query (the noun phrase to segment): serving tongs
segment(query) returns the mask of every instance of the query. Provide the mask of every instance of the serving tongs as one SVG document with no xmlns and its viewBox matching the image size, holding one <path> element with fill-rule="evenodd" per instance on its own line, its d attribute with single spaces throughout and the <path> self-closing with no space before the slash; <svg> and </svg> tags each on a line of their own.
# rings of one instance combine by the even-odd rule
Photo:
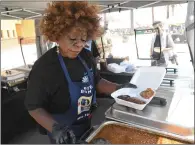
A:
<svg viewBox="0 0 195 145">
<path fill-rule="evenodd" d="M 94 126 L 93 125 L 90 129 L 85 132 L 77 142 L 77 144 L 111 144 L 109 141 L 103 138 L 97 138 L 92 140 L 91 143 L 89 143 L 85 141 L 88 136 L 95 130 L 100 126 L 98 125 Z"/>
<path fill-rule="evenodd" d="M 109 141 L 103 138 L 97 138 L 95 139 L 94 139 L 90 142 L 92 143 L 85 142 L 87 141 L 79 140 L 75 143 L 77 144 L 111 144 Z"/>
<path fill-rule="evenodd" d="M 157 97 L 156 96 L 154 97 L 153 98 L 149 103 L 151 105 L 165 106 L 166 106 L 167 102 L 167 100 L 165 98 Z"/>
</svg>

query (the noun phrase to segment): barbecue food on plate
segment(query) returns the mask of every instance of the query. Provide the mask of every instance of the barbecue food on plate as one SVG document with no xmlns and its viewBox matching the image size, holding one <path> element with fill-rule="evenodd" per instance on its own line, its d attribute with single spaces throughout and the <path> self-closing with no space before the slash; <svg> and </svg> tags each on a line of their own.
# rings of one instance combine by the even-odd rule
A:
<svg viewBox="0 0 195 145">
<path fill-rule="evenodd" d="M 139 99 L 135 97 L 131 97 L 127 95 L 120 95 L 122 96 L 118 96 L 117 98 L 127 101 L 137 104 L 146 104 L 146 102 Z"/>
<path fill-rule="evenodd" d="M 104 138 L 104 139 L 109 141 L 112 144 L 161 144 L 165 143 L 170 144 L 181 144 L 182 142 L 171 139 L 148 132 L 146 130 L 134 128 L 135 127 L 128 127 L 112 124 L 111 124 L 103 127 L 92 140 L 91 143 L 96 139 L 99 138 Z"/>
<path fill-rule="evenodd" d="M 154 95 L 154 91 L 150 88 L 147 88 L 147 89 L 141 92 L 140 94 L 143 98 L 148 99 L 149 99 Z"/>
</svg>

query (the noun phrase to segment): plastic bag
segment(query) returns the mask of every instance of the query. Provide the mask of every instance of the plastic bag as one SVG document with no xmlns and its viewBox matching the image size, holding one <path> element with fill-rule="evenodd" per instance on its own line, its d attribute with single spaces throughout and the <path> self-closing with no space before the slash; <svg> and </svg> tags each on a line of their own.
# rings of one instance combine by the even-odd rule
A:
<svg viewBox="0 0 195 145">
<path fill-rule="evenodd" d="M 125 72 L 126 68 L 125 66 L 121 66 L 115 63 L 110 63 L 109 65 L 108 63 L 107 69 L 112 72 L 115 73 L 120 73 Z"/>
<path fill-rule="evenodd" d="M 124 61 L 120 63 L 120 66 L 125 67 L 125 72 L 131 72 L 135 70 L 136 69 L 135 65 L 132 64 L 127 61 Z"/>
</svg>

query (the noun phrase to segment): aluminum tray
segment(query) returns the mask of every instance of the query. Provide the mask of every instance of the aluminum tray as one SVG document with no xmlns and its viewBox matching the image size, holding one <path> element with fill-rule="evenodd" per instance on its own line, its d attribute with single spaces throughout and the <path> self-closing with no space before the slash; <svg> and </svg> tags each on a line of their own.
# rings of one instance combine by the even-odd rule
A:
<svg viewBox="0 0 195 145">
<path fill-rule="evenodd" d="M 194 143 L 194 134 L 191 128 L 187 128 L 177 125 L 172 124 L 164 121 L 154 120 L 150 117 L 144 116 L 144 113 L 142 112 L 137 112 L 134 109 L 134 111 L 126 107 L 126 109 L 124 106 L 120 106 L 115 103 L 112 107 L 107 110 L 105 114 L 107 119 L 112 120 L 123 123 L 128 124 L 129 124 L 143 128 L 157 133 L 162 134 L 165 136 L 173 138 L 177 140 L 181 140 L 186 141 L 192 143 Z M 132 113 L 135 111 L 136 113 Z"/>
<path fill-rule="evenodd" d="M 114 121 L 105 121 L 107 122 L 103 122 L 95 131 L 90 134 L 90 135 L 86 140 L 86 142 L 91 142 L 94 138 L 105 126 L 113 124 L 114 125 L 122 126 L 124 127 L 131 128 L 135 128 L 141 130 L 142 130 L 148 133 L 157 135 L 162 136 L 167 137 L 174 140 L 181 142 L 182 142 L 182 140 L 177 138 L 173 138 L 172 136 L 167 135 L 165 136 L 165 134 L 158 132 L 157 132 L 146 127 L 144 127 L 134 124 L 127 124 Z"/>
<path fill-rule="evenodd" d="M 170 118 L 175 114 L 181 114 L 181 108 L 180 110 L 181 105 L 178 105 L 181 99 L 186 97 L 187 96 L 192 98 L 189 93 L 180 91 L 168 90 L 161 87 L 157 90 L 157 92 L 156 96 L 158 96 L 166 99 L 167 101 L 167 105 L 165 106 L 158 106 L 150 105 L 146 106 L 144 110 L 140 111 L 135 109 L 119 105 L 115 103 L 105 112 L 105 115 L 107 119 L 116 121 L 128 124 L 137 124 L 137 125 L 145 127 L 156 132 L 161 133 L 167 136 L 171 136 L 172 138 L 179 139 L 189 142 L 194 143 L 194 127 L 187 127 L 185 120 L 184 122 L 178 121 L 178 118 L 175 119 L 170 121 Z M 193 118 L 194 114 L 186 112 L 187 116 L 186 116 L 188 119 Z M 191 106 L 194 104 L 183 104 L 182 102 L 182 106 L 191 105 Z"/>
</svg>

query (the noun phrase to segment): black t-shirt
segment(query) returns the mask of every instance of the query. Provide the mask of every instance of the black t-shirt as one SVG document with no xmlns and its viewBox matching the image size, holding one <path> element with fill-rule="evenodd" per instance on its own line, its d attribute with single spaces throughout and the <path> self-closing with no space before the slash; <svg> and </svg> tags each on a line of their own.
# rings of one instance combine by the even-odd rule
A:
<svg viewBox="0 0 195 145">
<path fill-rule="evenodd" d="M 161 39 L 160 41 L 160 35 L 156 35 L 156 38 L 154 43 L 154 47 L 160 47 L 160 43 Z"/>
<path fill-rule="evenodd" d="M 33 110 L 39 108 L 43 108 L 47 110 L 48 112 L 53 113 L 64 113 L 69 108 L 70 102 L 68 83 L 65 77 L 59 61 L 57 56 L 56 47 L 55 47 L 47 51 L 41 58 L 40 58 L 36 61 L 30 73 L 29 78 L 27 91 L 25 101 L 25 105 L 28 110 Z M 64 62 L 68 70 L 70 77 L 74 82 L 76 81 L 80 82 L 86 71 L 82 63 L 77 58 L 73 59 L 64 58 Z M 90 69 L 91 67 L 95 76 L 94 79 L 96 85 L 100 79 L 101 79 L 98 72 L 96 68 L 96 65 L 92 55 L 91 54 L 89 50 L 83 49 L 80 54 L 80 56 L 84 59 Z"/>
</svg>

